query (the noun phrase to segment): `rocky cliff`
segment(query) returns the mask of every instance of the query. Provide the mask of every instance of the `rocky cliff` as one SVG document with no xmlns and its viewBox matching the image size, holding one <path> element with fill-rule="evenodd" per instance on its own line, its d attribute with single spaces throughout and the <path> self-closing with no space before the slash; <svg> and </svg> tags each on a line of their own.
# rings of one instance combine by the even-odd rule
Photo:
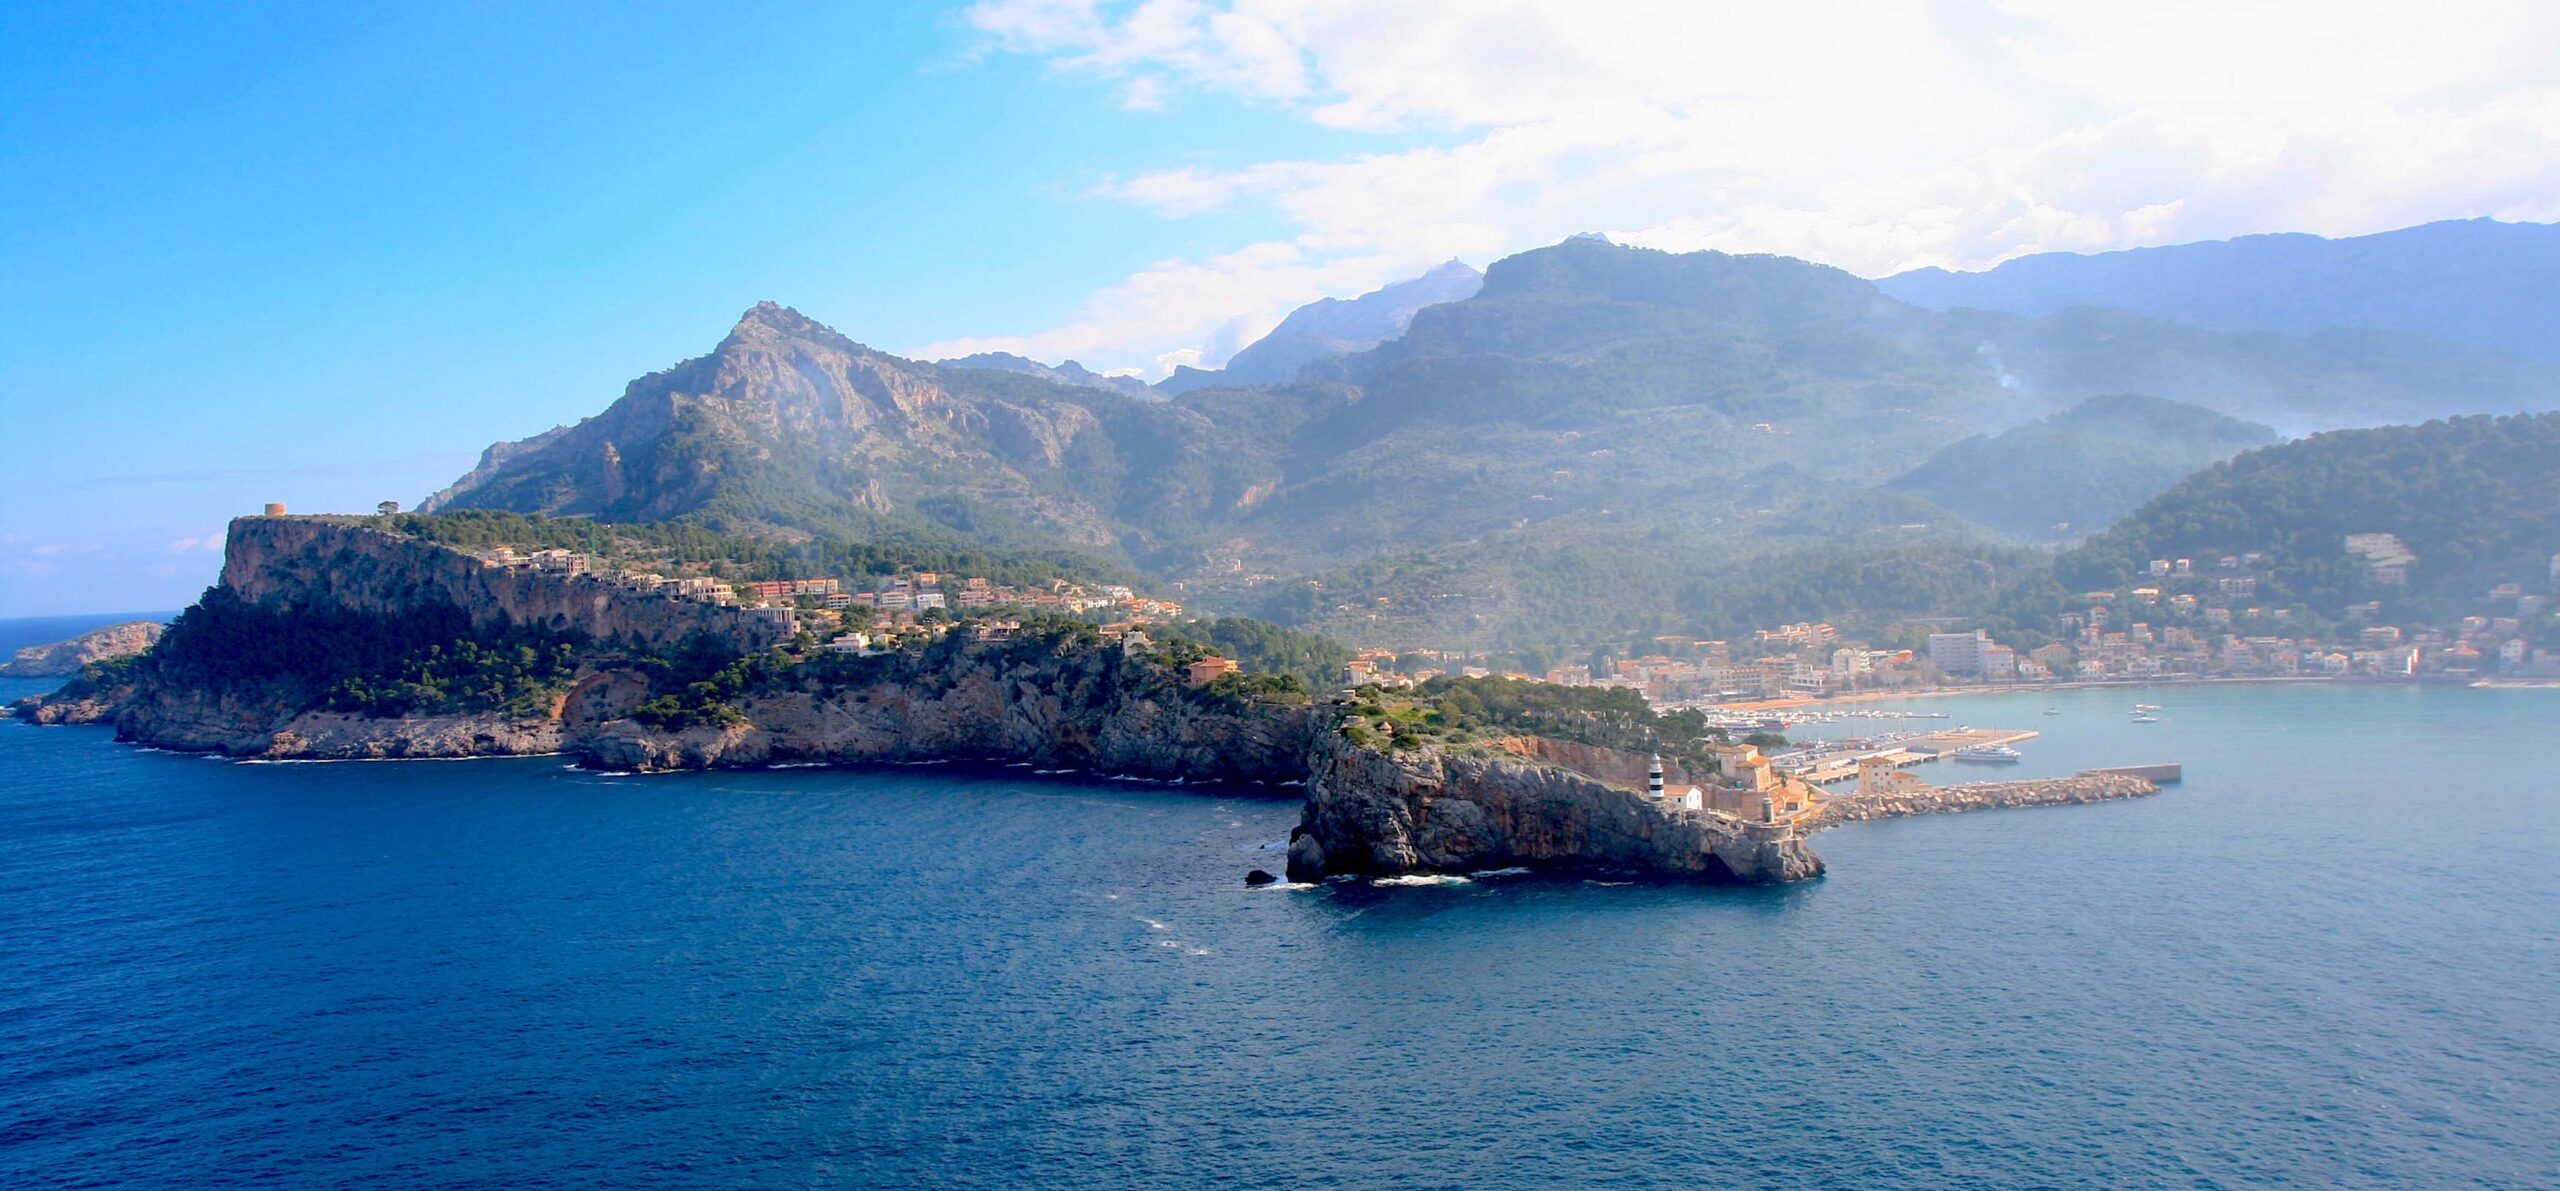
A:
<svg viewBox="0 0 2560 1191">
<path fill-rule="evenodd" d="M 12 660 L 0 666 L 0 677 L 28 678 L 76 675 L 88 663 L 137 654 L 149 648 L 165 627 L 156 621 L 138 620 L 105 626 L 69 640 L 19 649 Z"/>
<path fill-rule="evenodd" d="M 699 632 L 721 641 L 740 654 L 766 649 L 777 639 L 779 630 L 739 609 L 623 587 L 600 577 L 488 565 L 476 556 L 433 543 L 319 517 L 242 517 L 231 523 L 221 583 L 249 603 L 275 610 L 321 610 L 399 617 L 433 606 L 458 606 L 482 629 L 517 625 L 648 647 L 672 646 Z"/>
<path fill-rule="evenodd" d="M 748 695 L 737 703 L 743 722 L 664 731 L 624 715 L 574 727 L 569 746 L 595 764 L 616 769 L 654 770 L 801 762 L 847 763 L 941 761 L 1019 762 L 1119 776 L 1194 781 L 1281 784 L 1301 779 L 1310 742 L 1330 720 L 1326 707 L 1305 702 L 1262 702 L 1185 685 L 1177 671 L 1106 645 L 951 641 L 915 657 L 874 659 L 851 679 L 815 675 Z"/>
<path fill-rule="evenodd" d="M 1788 882 L 1820 876 L 1823 865 L 1788 824 L 1754 824 L 1720 813 L 1659 808 L 1640 794 L 1558 767 L 1433 747 L 1393 752 L 1357 746 L 1328 733 L 1312 754 L 1306 807 L 1288 859 L 1292 880 L 1309 880 L 1340 873 L 1384 874 L 1528 867 L 1641 873 L 1755 883 Z"/>
</svg>

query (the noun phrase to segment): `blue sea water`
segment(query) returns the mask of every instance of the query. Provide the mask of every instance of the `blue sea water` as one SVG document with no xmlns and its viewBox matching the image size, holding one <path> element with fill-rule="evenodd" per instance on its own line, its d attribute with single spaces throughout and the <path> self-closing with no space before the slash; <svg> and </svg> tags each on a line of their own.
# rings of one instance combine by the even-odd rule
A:
<svg viewBox="0 0 2560 1191">
<path fill-rule="evenodd" d="M 0 1185 L 1373 1187 L 1940 1186 L 2560 1186 L 2560 785 L 2550 762 L 2560 691 L 2164 687 L 1926 701 L 1968 723 L 2041 729 L 2021 772 L 2179 759 L 2189 779 L 2153 800 L 1852 825 L 1817 837 L 1831 876 L 1786 890 L 1699 889 L 1485 876 L 1461 885 L 1245 889 L 1248 867 L 1277 867 L 1291 798 L 928 768 L 608 777 L 545 760 L 246 765 L 116 746 L 103 730 L 0 725 Z M 2167 705 L 2159 725 L 2127 723 L 2134 698 Z"/>
</svg>

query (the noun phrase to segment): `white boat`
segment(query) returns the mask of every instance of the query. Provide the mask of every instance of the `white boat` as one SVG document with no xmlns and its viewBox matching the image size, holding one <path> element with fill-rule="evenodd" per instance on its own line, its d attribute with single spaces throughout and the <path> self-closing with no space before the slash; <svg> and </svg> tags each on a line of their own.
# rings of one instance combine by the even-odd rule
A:
<svg viewBox="0 0 2560 1191">
<path fill-rule="evenodd" d="M 2136 723 L 2156 723 L 2161 721 L 2158 716 L 2147 713 L 2143 713 L 2133 716 L 2131 722 Z"/>
<path fill-rule="evenodd" d="M 1988 763 L 2017 763 L 2024 755 L 2014 748 L 1996 745 L 1976 745 L 1958 749 L 1952 754 L 1955 760 Z"/>
<path fill-rule="evenodd" d="M 2132 711 L 2136 714 L 2145 714 L 2158 712 L 2162 708 L 2158 705 L 2143 703 L 2138 703 L 2132 706 Z"/>
</svg>

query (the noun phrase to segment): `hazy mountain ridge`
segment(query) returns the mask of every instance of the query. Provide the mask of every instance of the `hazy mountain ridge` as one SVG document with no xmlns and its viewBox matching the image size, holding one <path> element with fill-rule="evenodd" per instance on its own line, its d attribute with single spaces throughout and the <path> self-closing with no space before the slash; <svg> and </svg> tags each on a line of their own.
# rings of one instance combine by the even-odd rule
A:
<svg viewBox="0 0 2560 1191">
<path fill-rule="evenodd" d="M 1102 389 L 1134 397 L 1147 397 L 1154 391 L 1138 377 L 1095 373 L 1071 358 L 1053 366 L 1012 353 L 1000 352 L 981 352 L 969 356 L 937 361 L 939 367 L 990 370 L 1028 375 L 1061 384 Z"/>
<path fill-rule="evenodd" d="M 1975 436 L 1947 446 L 1884 487 L 1919 496 L 1984 525 L 2024 538 L 2072 539 L 2101 529 L 2187 476 L 2246 449 L 2276 442 L 2272 428 L 2231 418 L 2194 405 L 2132 395 L 2090 398 L 2058 414 L 1993 435 Z"/>
<path fill-rule="evenodd" d="M 2435 223 L 2337 240 L 2291 232 L 2097 254 L 2047 253 L 2017 258 L 1985 271 L 1962 273 L 1926 267 L 1879 280 L 1887 295 L 1930 309 L 1969 307 L 2040 317 L 2078 306 L 2103 306 L 2210 329 L 2307 335 L 2340 327 L 2396 331 L 2560 364 L 2560 337 L 2551 334 L 2551 312 L 2560 308 L 2560 225 L 2475 219 Z"/>
<path fill-rule="evenodd" d="M 1364 350 L 1402 334 L 1416 313 L 1427 306 L 1470 298 L 1482 285 L 1483 273 L 1461 261 L 1451 260 L 1420 276 L 1349 299 L 1325 299 L 1297 308 L 1269 333 L 1237 352 L 1218 370 L 1181 367 L 1157 387 L 1169 396 L 1211 386 L 1233 387 L 1290 383 L 1307 364 Z"/>
</svg>

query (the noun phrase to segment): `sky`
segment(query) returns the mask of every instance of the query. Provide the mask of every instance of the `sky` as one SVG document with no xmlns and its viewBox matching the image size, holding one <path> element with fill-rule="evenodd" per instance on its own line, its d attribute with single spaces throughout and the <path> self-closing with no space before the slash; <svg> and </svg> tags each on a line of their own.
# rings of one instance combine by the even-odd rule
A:
<svg viewBox="0 0 2560 1191">
<path fill-rule="evenodd" d="M 0 6 L 0 617 L 175 608 L 215 578 L 224 522 L 274 499 L 306 512 L 412 503 L 466 471 L 481 448 L 601 411 L 630 379 L 705 351 L 757 300 L 784 301 L 872 346 L 928 358 L 999 349 L 1155 378 L 1180 363 L 1214 366 L 1304 301 L 1360 293 L 1455 257 L 1479 264 L 1586 230 L 1649 247 L 1790 253 L 1874 277 L 1920 265 L 1977 268 L 2035 250 L 2093 251 L 2281 230 L 2353 235 L 2444 218 L 2560 219 L 2560 5 L 2021 0 L 1797 2 L 990 0 L 975 4 L 541 5 Z"/>
</svg>

